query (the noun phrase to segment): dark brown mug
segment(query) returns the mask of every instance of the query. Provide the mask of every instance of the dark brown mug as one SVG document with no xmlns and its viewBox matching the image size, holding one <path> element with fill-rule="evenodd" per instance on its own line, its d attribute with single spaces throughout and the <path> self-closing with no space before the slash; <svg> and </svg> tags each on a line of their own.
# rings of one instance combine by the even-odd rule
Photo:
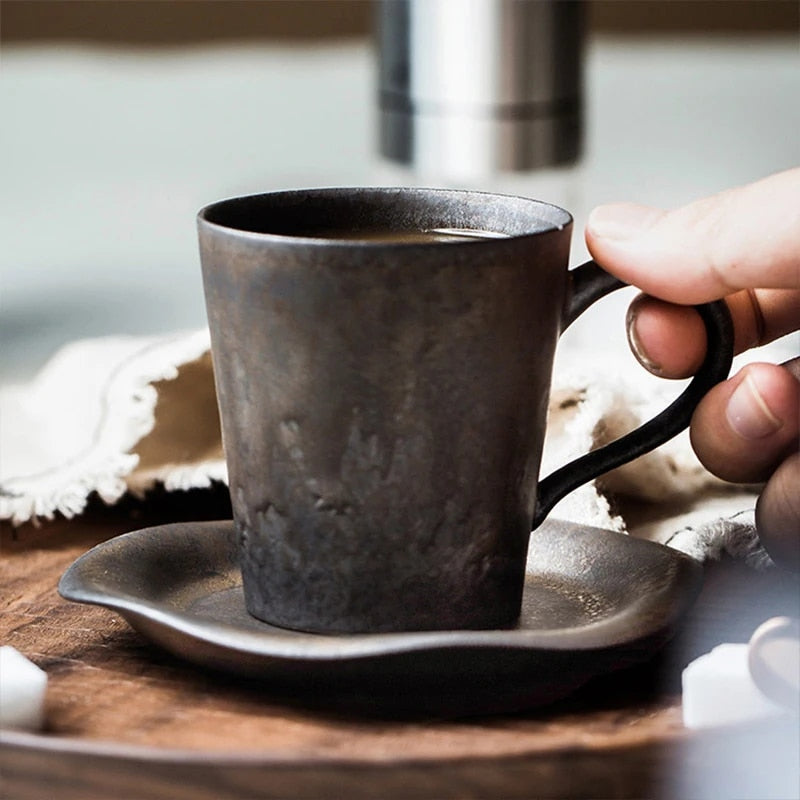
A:
<svg viewBox="0 0 800 800">
<path fill-rule="evenodd" d="M 519 615 L 529 536 L 559 499 L 576 487 L 660 445 L 686 427 L 700 398 L 730 371 L 733 328 L 724 302 L 697 306 L 707 328 L 709 355 L 689 386 L 663 413 L 623 438 L 574 461 L 539 482 L 538 476 L 554 353 L 559 334 L 593 302 L 623 284 L 592 262 L 567 270 L 572 219 L 567 211 L 536 200 L 473 192 L 418 189 L 354 188 L 278 192 L 221 201 L 201 210 L 198 220 L 202 267 L 218 397 L 247 608 L 256 617 L 278 626 L 318 632 L 369 632 L 510 626 Z"/>
</svg>

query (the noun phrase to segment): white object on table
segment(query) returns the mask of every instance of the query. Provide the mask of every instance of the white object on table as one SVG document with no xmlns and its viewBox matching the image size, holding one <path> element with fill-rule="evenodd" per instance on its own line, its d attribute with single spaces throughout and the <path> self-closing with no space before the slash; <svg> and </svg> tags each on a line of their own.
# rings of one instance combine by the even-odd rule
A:
<svg viewBox="0 0 800 800">
<path fill-rule="evenodd" d="M 766 719 L 784 715 L 786 710 L 763 694 L 753 681 L 748 663 L 749 645 L 745 643 L 737 644 L 726 643 L 719 645 L 690 663 L 684 670 L 682 676 L 684 725 L 692 730 Z"/>
<path fill-rule="evenodd" d="M 34 664 L 13 647 L 3 645 L 0 649 L 0 728 L 9 728 L 35 730 L 41 729 L 44 719 L 44 701 L 48 678 L 46 672 Z"/>
</svg>

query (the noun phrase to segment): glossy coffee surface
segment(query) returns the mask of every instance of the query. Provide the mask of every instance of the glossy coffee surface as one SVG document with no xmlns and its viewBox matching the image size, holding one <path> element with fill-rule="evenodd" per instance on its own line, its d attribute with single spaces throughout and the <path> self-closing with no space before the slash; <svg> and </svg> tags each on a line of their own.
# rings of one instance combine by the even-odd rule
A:
<svg viewBox="0 0 800 800">
<path fill-rule="evenodd" d="M 429 244 L 433 242 L 458 243 L 491 239 L 499 239 L 508 238 L 506 234 L 487 230 L 464 228 L 405 229 L 399 228 L 339 229 L 323 229 L 316 230 L 312 229 L 301 234 L 310 237 L 334 240 L 359 241 L 393 244 Z"/>
</svg>

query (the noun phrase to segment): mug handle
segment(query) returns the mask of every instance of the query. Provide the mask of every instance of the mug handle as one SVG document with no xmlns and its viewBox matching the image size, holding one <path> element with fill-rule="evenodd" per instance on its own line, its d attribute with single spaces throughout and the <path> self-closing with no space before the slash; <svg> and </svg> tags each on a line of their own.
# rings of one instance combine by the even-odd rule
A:
<svg viewBox="0 0 800 800">
<path fill-rule="evenodd" d="M 685 390 L 664 411 L 631 432 L 561 467 L 539 482 L 532 529 L 538 527 L 556 503 L 577 487 L 656 448 L 688 427 L 694 410 L 707 391 L 728 376 L 733 358 L 733 324 L 727 304 L 722 300 L 695 306 L 705 325 L 707 336 L 707 351 L 703 363 Z M 569 271 L 570 293 L 562 327 L 562 332 L 596 301 L 608 294 L 627 285 L 604 270 L 593 260 Z"/>
</svg>

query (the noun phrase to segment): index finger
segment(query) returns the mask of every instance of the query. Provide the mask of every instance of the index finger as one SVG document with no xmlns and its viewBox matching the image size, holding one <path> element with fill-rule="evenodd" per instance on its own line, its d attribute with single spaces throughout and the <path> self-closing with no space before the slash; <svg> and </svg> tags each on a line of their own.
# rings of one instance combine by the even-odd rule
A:
<svg viewBox="0 0 800 800">
<path fill-rule="evenodd" d="M 590 215 L 586 230 L 587 247 L 595 260 L 614 275 L 658 298 L 681 304 L 695 304 L 719 299 L 741 289 L 758 288 L 800 288 L 800 167 L 774 175 L 752 184 L 723 192 L 672 211 L 666 211 L 630 204 L 614 204 L 597 207 Z"/>
</svg>

